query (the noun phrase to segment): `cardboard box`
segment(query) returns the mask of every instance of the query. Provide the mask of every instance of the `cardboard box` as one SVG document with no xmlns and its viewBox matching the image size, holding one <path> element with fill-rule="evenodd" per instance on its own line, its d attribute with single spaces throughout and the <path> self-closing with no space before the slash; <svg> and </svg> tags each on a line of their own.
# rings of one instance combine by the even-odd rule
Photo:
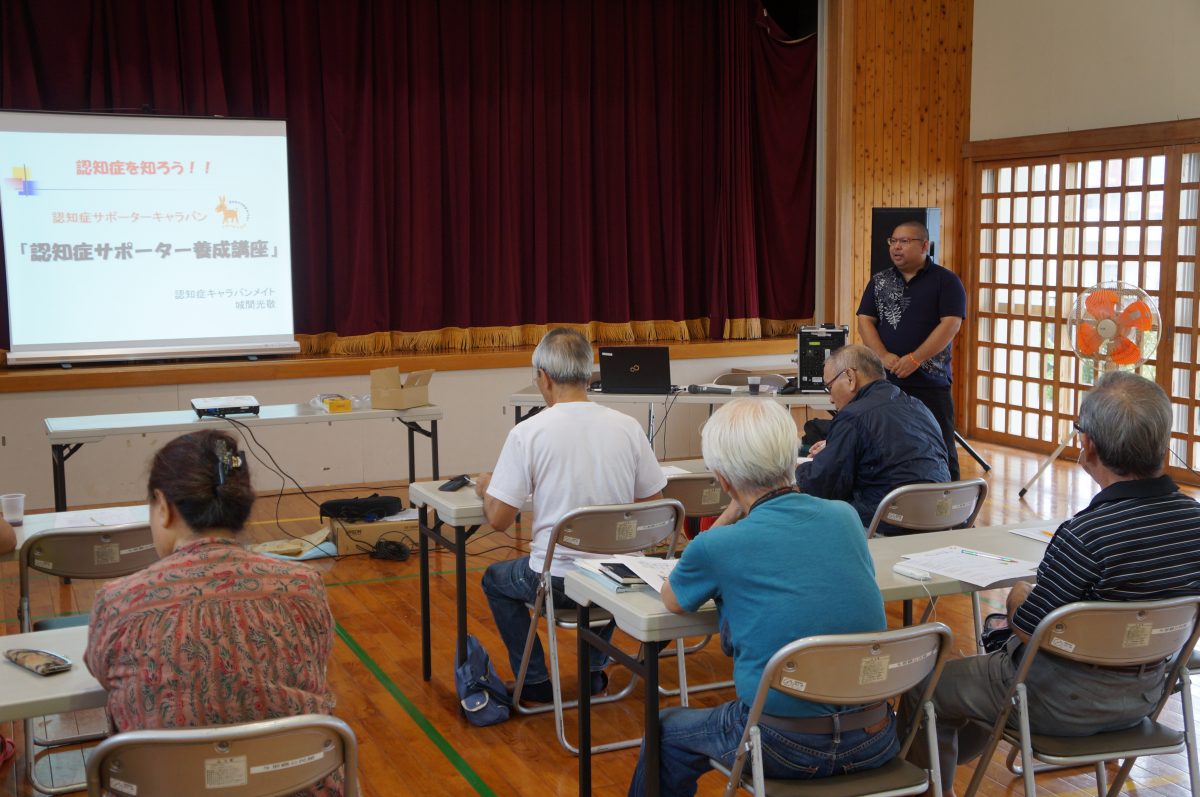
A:
<svg viewBox="0 0 1200 797">
<path fill-rule="evenodd" d="M 429 404 L 428 386 L 434 370 L 415 371 L 409 374 L 406 380 L 401 380 L 400 368 L 394 367 L 373 369 L 370 374 L 371 401 L 373 409 L 392 409 L 401 410 Z"/>
<path fill-rule="evenodd" d="M 330 524 L 336 539 L 338 556 L 369 553 L 375 544 L 381 537 L 391 540 L 404 541 L 404 535 L 408 536 L 410 544 L 418 542 L 418 520 L 414 518 L 394 521 L 383 520 L 372 522 L 350 522 L 330 520 Z"/>
</svg>

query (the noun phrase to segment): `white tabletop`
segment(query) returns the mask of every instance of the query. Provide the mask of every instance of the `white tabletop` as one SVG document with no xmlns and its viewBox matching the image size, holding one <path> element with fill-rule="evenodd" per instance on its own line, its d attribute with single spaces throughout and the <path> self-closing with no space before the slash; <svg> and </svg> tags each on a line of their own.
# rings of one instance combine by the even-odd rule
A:
<svg viewBox="0 0 1200 797">
<path fill-rule="evenodd" d="M 13 664 L 0 656 L 0 723 L 51 714 L 101 707 L 106 704 L 106 691 L 89 673 L 83 661 L 87 640 L 87 626 L 76 627 L 12 635 L 0 636 L 0 653 L 12 649 L 30 648 L 44 650 L 60 655 L 72 661 L 73 667 L 69 671 L 48 676 L 40 676 Z"/>
<path fill-rule="evenodd" d="M 1040 528 L 1053 532 L 1062 521 L 1046 521 L 1035 520 L 997 526 L 922 533 L 884 538 L 876 537 L 867 542 L 876 570 L 876 580 L 886 601 L 920 598 L 930 594 L 935 596 L 976 592 L 985 588 L 935 574 L 927 581 L 919 581 L 894 573 L 891 568 L 906 554 L 912 554 L 952 545 L 961 545 L 987 552 L 1037 563 L 1043 558 L 1048 545 L 1010 532 L 1016 528 Z M 987 589 L 1010 587 L 1016 580 L 992 584 Z"/>
<path fill-rule="evenodd" d="M 905 554 L 921 552 L 953 544 L 965 544 L 984 551 L 1040 563 L 1046 549 L 1046 544 L 1011 533 L 1012 528 L 1042 528 L 1053 531 L 1059 521 L 1027 521 L 1001 526 L 944 531 L 869 540 L 868 545 L 875 564 L 876 578 L 885 602 L 936 595 L 969 593 L 981 590 L 977 586 L 933 574 L 930 581 L 916 581 L 892 572 L 891 567 Z M 566 573 L 564 584 L 566 595 L 577 602 L 587 602 L 610 611 L 621 629 L 640 641 L 662 641 L 681 636 L 702 635 L 715 632 L 717 623 L 715 606 L 710 602 L 695 613 L 676 615 L 667 610 L 657 592 L 641 589 L 618 593 L 585 574 L 573 571 Z M 1011 586 L 1011 582 L 992 585 L 988 588 Z"/>
<path fill-rule="evenodd" d="M 467 485 L 454 492 L 441 491 L 437 488 L 445 481 L 417 482 L 409 486 L 409 499 L 414 506 L 420 507 L 427 506 L 435 510 L 441 520 L 455 526 L 472 526 L 486 523 L 482 499 L 476 496 L 473 485 Z"/>
<path fill-rule="evenodd" d="M 442 491 L 437 488 L 445 481 L 417 482 L 409 487 L 409 500 L 415 507 L 428 506 L 436 511 L 442 520 L 457 526 L 481 525 L 487 522 L 484 512 L 482 500 L 475 495 L 473 486 L 469 485 L 452 492 Z M 690 459 L 659 463 L 664 466 L 675 466 L 692 473 L 706 473 L 707 469 L 702 459 Z"/>
<path fill-rule="evenodd" d="M 692 474 L 707 474 L 709 471 L 703 459 L 699 458 L 691 459 L 667 461 L 660 461 L 660 466 L 678 468 Z"/>
<path fill-rule="evenodd" d="M 715 604 L 710 600 L 696 613 L 678 614 L 670 612 L 664 605 L 659 593 L 650 589 L 636 589 L 618 593 L 589 575 L 573 570 L 564 576 L 564 589 L 568 597 L 577 602 L 601 606 L 611 613 L 620 629 L 639 641 L 665 641 L 684 636 L 699 636 L 718 632 L 718 619 Z"/>
<path fill-rule="evenodd" d="M 231 423 L 219 418 L 199 418 L 193 410 L 172 410 L 54 418 L 45 418 L 47 434 L 52 444 L 65 444 L 95 442 L 111 435 L 167 431 L 185 432 L 216 425 L 221 428 Z M 439 406 L 430 405 L 403 410 L 365 409 L 342 413 L 331 413 L 316 409 L 309 404 L 262 405 L 259 415 L 233 415 L 231 420 L 251 426 L 263 426 L 379 419 L 398 419 L 411 422 L 440 420 L 443 414 Z"/>
<path fill-rule="evenodd" d="M 692 394 L 685 391 L 673 394 L 632 394 L 593 392 L 588 393 L 589 399 L 598 403 L 613 404 L 654 404 L 665 405 L 670 403 L 691 404 L 723 404 L 738 398 L 751 397 L 746 393 L 732 394 Z M 759 397 L 772 399 L 785 406 L 803 406 L 819 409 L 833 410 L 833 406 L 827 393 L 798 393 L 787 395 L 762 393 Z M 530 385 L 509 396 L 509 405 L 517 407 L 536 407 L 545 405 L 545 401 L 536 387 Z"/>
</svg>

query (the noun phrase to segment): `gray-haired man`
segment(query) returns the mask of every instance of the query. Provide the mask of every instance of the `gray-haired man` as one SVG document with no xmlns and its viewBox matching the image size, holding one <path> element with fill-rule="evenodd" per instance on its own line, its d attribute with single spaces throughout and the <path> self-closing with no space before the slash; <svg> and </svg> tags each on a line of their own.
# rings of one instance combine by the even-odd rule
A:
<svg viewBox="0 0 1200 797">
<path fill-rule="evenodd" d="M 1014 636 L 1006 648 L 995 653 L 947 662 L 934 697 L 944 793 L 952 795 L 955 766 L 980 755 L 989 731 L 972 721 L 992 722 L 999 713 L 1019 662 L 1019 649 L 1047 613 L 1065 604 L 1083 600 L 1153 600 L 1200 593 L 1200 503 L 1182 494 L 1163 470 L 1171 429 L 1171 407 L 1165 392 L 1153 382 L 1130 373 L 1116 372 L 1104 375 L 1082 400 L 1078 422 L 1080 465 L 1102 489 L 1086 508 L 1058 528 L 1038 569 L 1036 586 L 1023 581 L 1013 588 L 1006 603 Z M 1164 664 L 1134 672 L 1096 667 L 1039 654 L 1029 674 L 1031 727 L 1034 734 L 1083 735 L 1131 727 L 1152 711 L 1161 686 Z M 922 761 L 927 753 L 914 745 L 913 760 Z"/>
<path fill-rule="evenodd" d="M 529 494 L 533 496 L 533 532 L 529 556 L 490 564 L 481 581 L 498 629 L 506 645 L 513 674 L 518 674 L 530 621 L 527 603 L 534 601 L 553 527 L 564 514 L 581 506 L 631 503 L 659 498 L 666 479 L 640 425 L 633 418 L 588 400 L 586 389 L 592 375 L 592 346 L 582 334 L 569 328 L 555 328 L 542 339 L 532 356 L 536 383 L 548 408 L 510 430 L 493 473 L 478 476 L 475 491 L 483 500 L 488 523 L 499 532 L 511 526 Z M 521 695 L 532 702 L 548 702 L 553 698 L 541 644 L 536 639 Z M 550 575 L 557 591 L 562 589 L 562 578 L 573 566 L 573 559 L 590 555 L 557 548 Z M 602 691 L 608 682 L 603 671 L 606 656 L 596 649 L 591 662 L 593 694 Z"/>
</svg>

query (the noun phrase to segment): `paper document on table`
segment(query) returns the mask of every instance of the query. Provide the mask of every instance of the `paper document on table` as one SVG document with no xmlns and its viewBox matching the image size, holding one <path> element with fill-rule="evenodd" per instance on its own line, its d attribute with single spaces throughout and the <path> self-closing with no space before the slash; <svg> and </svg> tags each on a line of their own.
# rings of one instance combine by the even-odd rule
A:
<svg viewBox="0 0 1200 797">
<path fill-rule="evenodd" d="M 676 475 L 684 475 L 692 472 L 674 465 L 660 465 L 663 475 L 668 477 Z"/>
<path fill-rule="evenodd" d="M 55 529 L 86 527 L 108 526 L 148 522 L 148 509 L 145 503 L 141 505 L 61 512 L 55 514 L 54 525 Z"/>
<path fill-rule="evenodd" d="M 677 559 L 661 559 L 654 557 L 650 557 L 626 555 L 615 555 L 607 558 L 626 564 L 633 572 L 657 592 L 662 592 L 663 583 L 669 576 L 678 561 Z"/>
<path fill-rule="evenodd" d="M 902 556 L 907 564 L 930 572 L 982 587 L 999 582 L 1031 577 L 1036 573 L 1037 563 L 959 546 L 949 546 L 942 548 Z"/>
<path fill-rule="evenodd" d="M 1044 543 L 1048 543 L 1054 536 L 1055 531 L 1034 527 L 1026 528 L 1010 529 L 1010 533 Z"/>
</svg>

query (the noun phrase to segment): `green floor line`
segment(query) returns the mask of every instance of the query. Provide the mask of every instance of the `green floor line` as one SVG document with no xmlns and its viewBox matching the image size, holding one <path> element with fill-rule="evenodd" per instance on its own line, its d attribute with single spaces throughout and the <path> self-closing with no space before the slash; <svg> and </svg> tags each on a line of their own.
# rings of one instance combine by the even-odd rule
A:
<svg viewBox="0 0 1200 797">
<path fill-rule="evenodd" d="M 471 767 L 389 677 L 338 622 L 335 627 L 338 636 L 393 697 L 410 717 L 475 790 L 477 794 L 496 797 L 495 793 Z"/>
</svg>

